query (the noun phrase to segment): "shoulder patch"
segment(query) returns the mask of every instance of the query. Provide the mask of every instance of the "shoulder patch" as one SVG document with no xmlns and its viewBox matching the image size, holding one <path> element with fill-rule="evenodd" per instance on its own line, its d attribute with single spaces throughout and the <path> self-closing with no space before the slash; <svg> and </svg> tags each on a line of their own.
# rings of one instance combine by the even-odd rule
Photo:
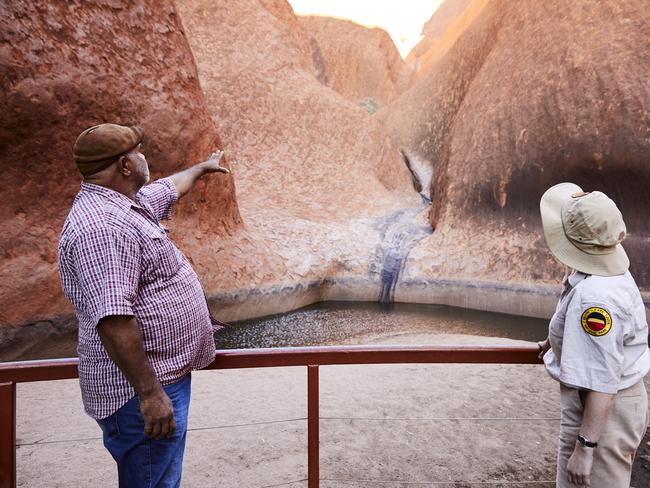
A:
<svg viewBox="0 0 650 488">
<path fill-rule="evenodd" d="M 608 333 L 612 326 L 612 318 L 610 314 L 607 310 L 597 307 L 591 307 L 584 311 L 581 317 L 581 324 L 585 332 L 593 336 L 602 336 Z"/>
</svg>

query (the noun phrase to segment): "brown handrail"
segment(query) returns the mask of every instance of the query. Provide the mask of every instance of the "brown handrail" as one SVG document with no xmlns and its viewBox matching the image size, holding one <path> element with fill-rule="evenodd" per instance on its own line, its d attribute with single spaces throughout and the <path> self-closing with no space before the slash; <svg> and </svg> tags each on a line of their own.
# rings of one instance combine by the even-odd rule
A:
<svg viewBox="0 0 650 488">
<path fill-rule="evenodd" d="M 308 488 L 317 488 L 319 484 L 319 422 L 318 366 L 323 365 L 381 364 L 410 363 L 481 363 L 504 364 L 540 364 L 537 345 L 523 346 L 497 345 L 446 345 L 442 346 L 349 346 L 219 350 L 215 359 L 206 369 L 224 369 L 303 366 L 308 367 Z M 0 363 L 0 488 L 16 488 L 16 383 L 46 381 L 78 378 L 78 358 Z"/>
</svg>

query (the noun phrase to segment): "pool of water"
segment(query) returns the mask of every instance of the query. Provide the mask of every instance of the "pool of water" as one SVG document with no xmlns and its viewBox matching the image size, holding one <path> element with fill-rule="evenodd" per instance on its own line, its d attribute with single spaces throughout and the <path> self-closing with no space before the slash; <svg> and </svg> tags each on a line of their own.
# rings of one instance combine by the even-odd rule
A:
<svg viewBox="0 0 650 488">
<path fill-rule="evenodd" d="M 472 342 L 472 337 L 479 336 L 534 341 L 540 340 L 547 335 L 547 320 L 461 309 L 445 306 L 408 304 L 396 304 L 388 306 L 370 302 L 322 302 L 284 314 L 237 322 L 215 334 L 215 341 L 218 349 L 313 346 L 319 345 L 386 344 L 423 344 Z M 76 357 L 77 335 L 75 329 L 58 332 L 43 328 L 32 330 L 0 351 L 0 361 L 10 361 Z"/>
<path fill-rule="evenodd" d="M 284 314 L 237 322 L 217 333 L 215 340 L 219 349 L 240 348 L 285 347 L 346 344 L 398 343 L 403 344 L 436 343 L 436 337 L 460 336 L 482 336 L 531 341 L 537 341 L 546 337 L 548 320 L 469 310 L 439 305 L 397 304 L 389 306 L 368 302 L 322 302 Z"/>
</svg>

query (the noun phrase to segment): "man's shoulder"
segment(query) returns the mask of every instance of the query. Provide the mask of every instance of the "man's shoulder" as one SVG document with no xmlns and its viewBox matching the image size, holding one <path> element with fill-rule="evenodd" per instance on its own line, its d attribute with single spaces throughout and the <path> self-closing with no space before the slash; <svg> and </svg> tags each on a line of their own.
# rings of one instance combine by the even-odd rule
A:
<svg viewBox="0 0 650 488">
<path fill-rule="evenodd" d="M 152 198 L 164 196 L 177 198 L 177 190 L 171 179 L 168 177 L 164 177 L 144 185 L 138 192 L 135 199 L 140 203 L 149 199 Z"/>
<path fill-rule="evenodd" d="M 71 242 L 96 235 L 107 234 L 115 234 L 127 237 L 135 237 L 132 227 L 129 223 L 128 214 L 123 207 L 113 202 L 80 194 L 74 203 L 65 221 L 61 234 L 60 242 Z"/>
</svg>

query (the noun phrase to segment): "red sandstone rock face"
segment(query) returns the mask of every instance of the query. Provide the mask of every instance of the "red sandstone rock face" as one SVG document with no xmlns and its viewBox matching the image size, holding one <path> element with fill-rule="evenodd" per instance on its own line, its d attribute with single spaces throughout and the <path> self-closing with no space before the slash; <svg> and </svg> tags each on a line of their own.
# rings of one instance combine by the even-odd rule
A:
<svg viewBox="0 0 650 488">
<path fill-rule="evenodd" d="M 476 19 L 490 0 L 446 0 L 438 9 L 429 21 L 424 25 L 422 33 L 425 36 L 409 54 L 406 61 L 416 69 L 418 76 L 433 69 L 436 63 L 440 61 L 463 33 Z"/>
<path fill-rule="evenodd" d="M 0 213 L 3 231 L 0 240 L 2 255 L 0 267 L 0 324 L 15 324 L 70 312 L 70 306 L 62 295 L 55 266 L 58 235 L 81 180 L 72 161 L 72 147 L 77 135 L 87 126 L 106 121 L 138 124 L 145 128 L 147 138 L 145 151 L 154 176 L 166 174 L 202 159 L 221 144 L 216 129 L 206 109 L 192 55 L 174 6 L 170 1 L 148 0 L 133 2 L 113 0 L 109 1 L 29 2 L 4 2 L 0 8 L 0 70 L 3 86 L 0 95 L 0 155 L 4 171 L 1 185 L 4 198 Z M 198 192 L 181 205 L 181 212 L 195 227 L 219 234 L 233 232 L 239 221 L 232 178 L 222 177 L 203 184 Z"/>
<path fill-rule="evenodd" d="M 239 164 L 235 169 L 242 202 L 256 202 L 255 207 L 273 206 L 330 220 L 359 215 L 365 211 L 376 212 L 377 203 L 367 195 L 395 192 L 395 200 L 412 193 L 407 170 L 379 124 L 364 110 L 321 85 L 315 77 L 308 40 L 286 1 L 264 2 L 264 9 L 254 0 L 231 1 L 227 9 L 215 9 L 209 0 L 193 0 L 178 5 L 198 64 L 202 85 L 218 126 Z"/>
<path fill-rule="evenodd" d="M 562 181 L 574 181 L 587 190 L 603 190 L 621 207 L 630 235 L 624 244 L 632 261 L 632 271 L 643 286 L 650 287 L 650 253 L 647 245 L 650 228 L 646 214 L 650 201 L 648 194 L 650 140 L 647 129 L 650 125 L 650 93 L 647 87 L 647 73 L 650 62 L 650 10 L 644 0 L 586 2 L 491 0 L 435 67 L 423 74 L 416 85 L 382 114 L 396 142 L 413 156 L 432 162 L 435 176 L 432 186 L 434 202 L 431 220 L 437 231 L 411 254 L 409 273 L 493 278 L 526 281 L 558 277 L 561 272 L 547 251 L 541 233 L 538 203 L 545 188 Z"/>
<path fill-rule="evenodd" d="M 197 250 L 191 254 L 210 293 L 242 291 L 273 286 L 291 286 L 344 276 L 368 276 L 368 269 L 379 235 L 369 219 L 379 218 L 398 209 L 419 202 L 401 157 L 373 116 L 318 81 L 312 62 L 309 40 L 286 1 L 233 0 L 224 8 L 217 8 L 209 0 L 193 0 L 179 3 L 180 13 L 199 67 L 201 82 L 218 128 L 226 143 L 226 152 L 236 160 L 234 171 L 245 228 L 228 240 L 218 240 L 212 246 L 195 246 L 186 235 L 187 246 Z M 246 305 L 250 315 L 260 314 L 252 297 Z"/>
<path fill-rule="evenodd" d="M 402 59 L 388 33 L 378 28 L 367 28 L 350 21 L 326 17 L 308 16 L 299 18 L 301 24 L 310 38 L 311 53 L 318 78 L 323 84 L 330 87 L 352 101 L 359 103 L 365 99 L 371 99 L 382 107 L 409 88 L 414 78 L 414 72 Z"/>
<path fill-rule="evenodd" d="M 411 63 L 425 54 L 433 45 L 438 40 L 445 35 L 461 15 L 468 5 L 473 0 L 445 0 L 438 8 L 433 15 L 423 26 L 421 33 L 424 37 L 412 50 L 407 57 L 407 62 Z"/>
<path fill-rule="evenodd" d="M 445 0 L 439 7 L 431 18 L 423 25 L 422 34 L 428 38 L 434 41 L 442 37 L 455 21 L 463 12 L 472 0 Z"/>
<path fill-rule="evenodd" d="M 396 147 L 434 167 L 432 223 L 437 230 L 409 253 L 405 279 L 458 278 L 528 282 L 556 279 L 561 271 L 553 262 L 542 239 L 537 206 L 540 195 L 549 185 L 566 179 L 608 192 L 621 206 L 632 235 L 626 242 L 638 281 L 648 287 L 647 209 L 648 99 L 646 80 L 650 19 L 640 0 L 591 2 L 473 0 L 431 50 L 435 62 L 425 66 L 415 87 L 373 116 L 317 80 L 309 38 L 285 0 L 233 0 L 221 9 L 208 0 L 186 0 L 178 6 L 198 63 L 207 104 L 233 164 L 244 225 L 239 224 L 232 179 L 217 177 L 203 183 L 172 225 L 172 235 L 193 262 L 223 319 L 264 314 L 327 298 L 377 299 L 376 284 L 386 241 L 420 238 L 426 223 Z M 18 323 L 70 312 L 59 291 L 54 252 L 60 227 L 79 183 L 69 154 L 75 137 L 86 126 L 104 120 L 141 123 L 151 136 L 147 153 L 155 174 L 166 174 L 206 155 L 219 141 L 204 105 L 190 51 L 173 8 L 167 3 L 97 3 L 2 7 L 3 113 L 0 117 L 0 148 L 6 169 L 3 190 L 14 195 L 0 211 L 3 224 L 0 300 L 11 305 L 2 310 L 1 323 Z M 219 307 L 228 300 L 245 305 L 228 309 Z M 395 144 L 389 140 L 379 121 L 386 123 Z"/>
</svg>

